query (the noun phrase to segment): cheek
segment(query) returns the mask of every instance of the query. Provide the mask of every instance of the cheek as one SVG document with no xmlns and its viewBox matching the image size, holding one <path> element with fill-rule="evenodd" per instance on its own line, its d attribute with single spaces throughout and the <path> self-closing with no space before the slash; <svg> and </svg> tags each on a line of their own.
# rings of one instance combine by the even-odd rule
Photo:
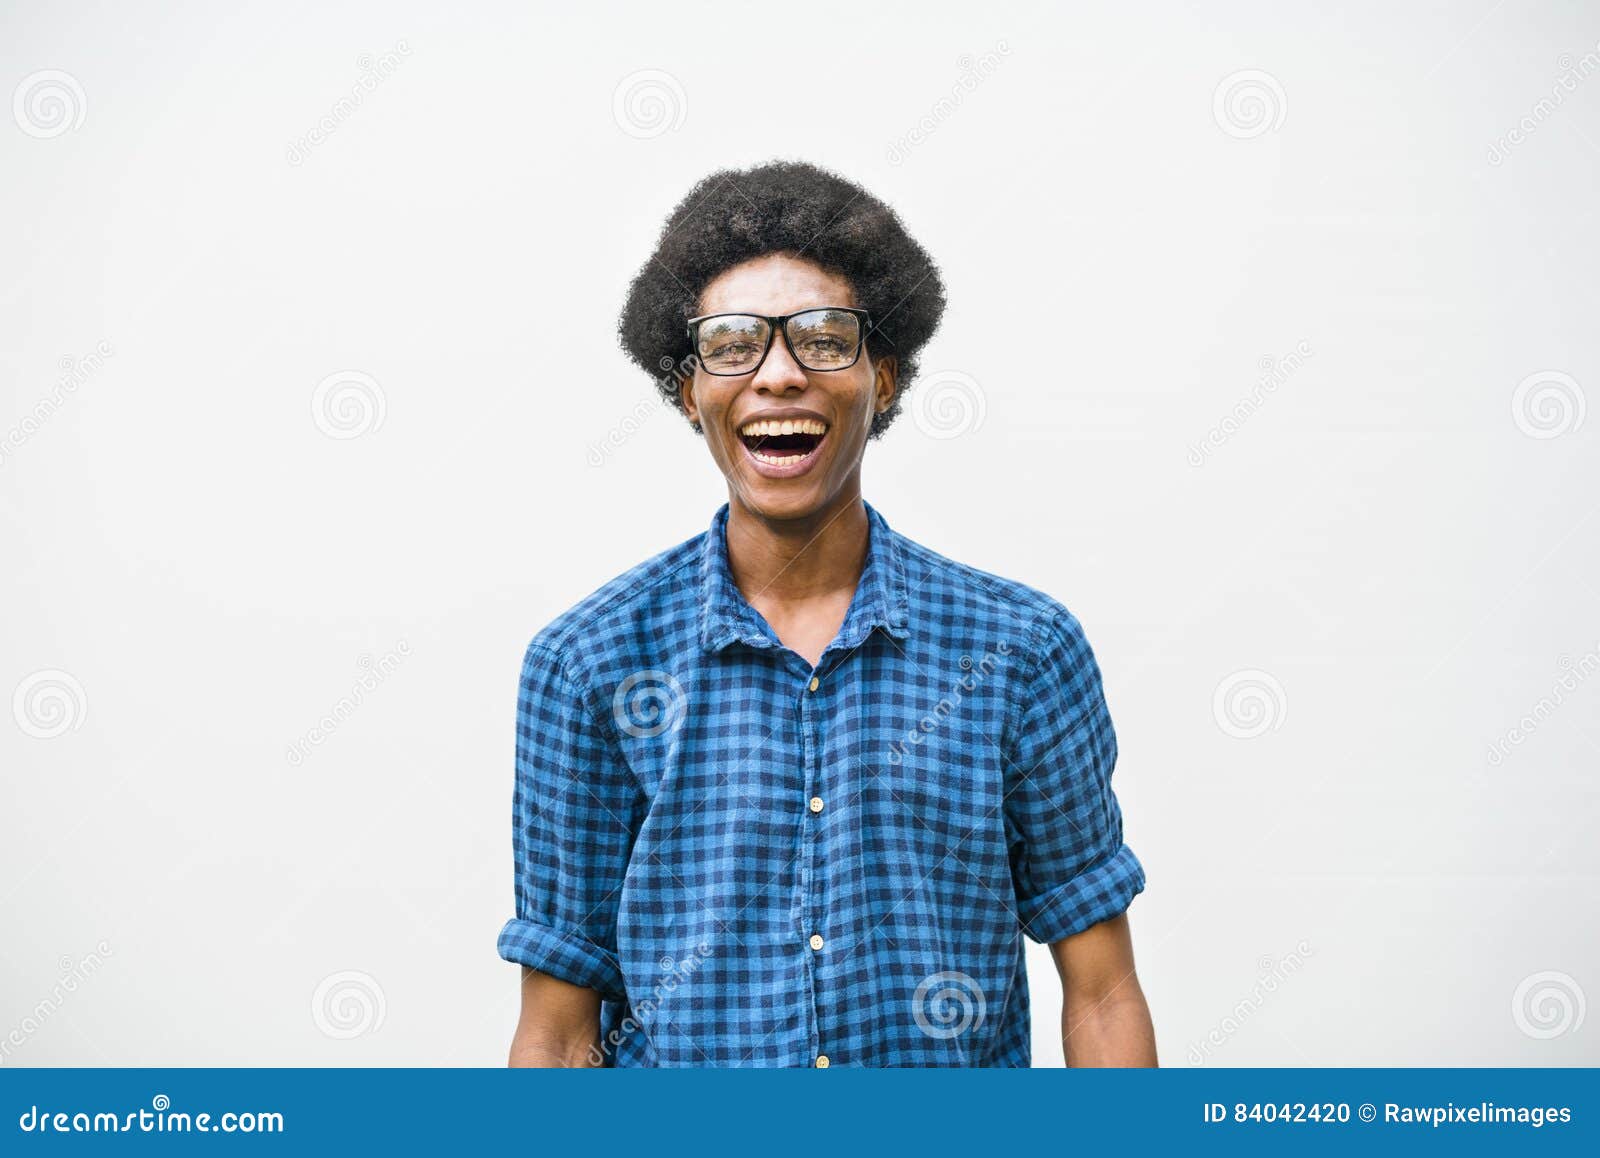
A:
<svg viewBox="0 0 1600 1158">
<path fill-rule="evenodd" d="M 715 461 L 729 465 L 739 462 L 742 445 L 737 437 L 727 430 L 728 411 L 725 406 L 714 406 L 702 408 L 700 416 L 703 436 Z"/>
<path fill-rule="evenodd" d="M 864 430 L 869 426 L 875 413 L 874 378 L 869 373 L 859 382 L 849 398 L 841 401 L 840 411 L 851 415 L 852 427 Z"/>
<path fill-rule="evenodd" d="M 708 438 L 713 437 L 713 431 L 717 430 L 726 411 L 726 400 L 719 397 L 715 386 L 697 378 L 693 386 L 692 394 L 696 412 L 696 419 L 704 429 Z"/>
</svg>

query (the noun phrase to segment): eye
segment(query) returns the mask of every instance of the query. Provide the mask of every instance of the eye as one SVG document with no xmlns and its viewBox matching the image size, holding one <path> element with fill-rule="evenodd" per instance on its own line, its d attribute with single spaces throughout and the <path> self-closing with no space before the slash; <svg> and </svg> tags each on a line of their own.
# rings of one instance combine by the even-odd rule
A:
<svg viewBox="0 0 1600 1158">
<path fill-rule="evenodd" d="M 849 343 L 835 336 L 819 335 L 807 339 L 800 344 L 798 350 L 799 355 L 814 368 L 841 363 L 845 361 L 852 348 Z"/>
<path fill-rule="evenodd" d="M 759 353 L 759 346 L 746 342 L 728 342 L 718 345 L 712 345 L 704 351 L 704 356 L 722 359 L 738 359 L 752 357 Z"/>
</svg>

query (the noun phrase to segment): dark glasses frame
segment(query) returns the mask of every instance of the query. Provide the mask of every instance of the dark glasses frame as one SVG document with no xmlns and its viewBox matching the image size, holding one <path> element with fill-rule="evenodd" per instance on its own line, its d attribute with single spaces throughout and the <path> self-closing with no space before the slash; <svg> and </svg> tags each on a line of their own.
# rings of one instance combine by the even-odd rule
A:
<svg viewBox="0 0 1600 1158">
<path fill-rule="evenodd" d="M 697 366 L 713 376 L 741 376 L 758 372 L 770 352 L 775 335 L 782 332 L 789 354 L 801 368 L 809 372 L 823 373 L 840 371 L 854 366 L 859 360 L 870 330 L 870 316 L 867 310 L 854 307 L 830 306 L 817 306 L 785 315 L 762 315 L 747 311 L 729 311 L 688 318 L 686 326 L 692 354 Z M 849 313 L 857 318 L 859 335 L 855 351 L 849 362 L 835 366 L 817 369 L 808 366 L 799 358 L 787 329 L 788 320 L 801 315 L 824 311 Z M 698 354 L 698 335 L 701 324 L 718 318 L 734 316 L 756 318 L 766 322 L 769 327 L 766 345 L 756 363 L 748 369 L 728 372 L 721 372 L 711 369 Z"/>
</svg>

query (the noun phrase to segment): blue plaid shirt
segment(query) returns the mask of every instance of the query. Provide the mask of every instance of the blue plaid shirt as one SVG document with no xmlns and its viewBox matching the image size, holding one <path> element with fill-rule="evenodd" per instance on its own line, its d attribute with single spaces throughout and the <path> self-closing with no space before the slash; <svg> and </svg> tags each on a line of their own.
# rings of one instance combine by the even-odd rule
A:
<svg viewBox="0 0 1600 1158">
<path fill-rule="evenodd" d="M 737 589 L 726 558 L 726 505 L 707 531 L 618 577 L 550 624 L 529 644 L 520 678 L 514 806 L 516 912 L 498 938 L 502 957 L 602 994 L 602 1062 L 617 1066 L 1028 1066 L 1031 1057 L 1023 935 L 1053 943 L 1123 912 L 1145 883 L 1110 785 L 1117 747 L 1098 668 L 1077 621 L 1061 604 L 1030 588 L 959 565 L 895 533 L 871 507 L 867 563 L 840 631 L 815 667 L 782 644 Z"/>
</svg>

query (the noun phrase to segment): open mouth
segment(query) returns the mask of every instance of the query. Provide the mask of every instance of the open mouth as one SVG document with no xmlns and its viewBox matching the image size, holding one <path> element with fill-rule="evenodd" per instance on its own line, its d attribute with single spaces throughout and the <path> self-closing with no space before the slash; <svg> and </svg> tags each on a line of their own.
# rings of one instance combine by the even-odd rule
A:
<svg viewBox="0 0 1600 1158">
<path fill-rule="evenodd" d="M 739 428 L 739 436 L 753 459 L 766 466 L 779 469 L 799 467 L 812 457 L 825 439 L 828 429 L 824 422 L 814 419 L 786 419 L 782 420 L 759 420 L 746 423 Z"/>
</svg>

